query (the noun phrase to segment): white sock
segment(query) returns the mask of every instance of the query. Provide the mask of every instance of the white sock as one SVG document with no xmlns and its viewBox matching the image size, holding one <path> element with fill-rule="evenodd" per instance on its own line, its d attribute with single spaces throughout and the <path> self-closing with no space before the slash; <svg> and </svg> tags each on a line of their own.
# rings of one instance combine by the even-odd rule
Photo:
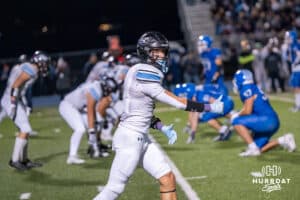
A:
<svg viewBox="0 0 300 200">
<path fill-rule="evenodd" d="M 295 104 L 297 108 L 300 108 L 300 93 L 295 93 Z"/>
<path fill-rule="evenodd" d="M 253 143 L 248 144 L 248 148 L 251 149 L 258 149 L 258 147 L 255 142 L 251 142 Z"/>
<path fill-rule="evenodd" d="M 77 156 L 78 150 L 80 145 L 81 139 L 84 133 L 85 132 L 81 133 L 83 132 L 75 132 L 77 131 L 73 132 L 73 133 L 70 140 L 70 149 L 69 156 Z"/>
<path fill-rule="evenodd" d="M 21 161 L 21 156 L 23 153 L 25 145 L 26 147 L 27 141 L 27 140 L 22 138 L 16 137 L 15 143 L 12 156 L 12 161 L 14 162 Z"/>
<path fill-rule="evenodd" d="M 219 133 L 225 133 L 228 128 L 228 126 L 224 125 L 219 129 Z"/>
</svg>

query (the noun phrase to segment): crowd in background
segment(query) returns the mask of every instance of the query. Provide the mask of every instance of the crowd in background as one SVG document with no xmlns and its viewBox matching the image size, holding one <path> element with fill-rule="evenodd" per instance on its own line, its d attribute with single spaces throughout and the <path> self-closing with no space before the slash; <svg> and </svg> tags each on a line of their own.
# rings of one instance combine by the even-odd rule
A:
<svg viewBox="0 0 300 200">
<path fill-rule="evenodd" d="M 215 23 L 215 32 L 221 43 L 223 66 L 222 66 L 225 79 L 230 80 L 237 69 L 241 68 L 245 68 L 254 72 L 257 83 L 267 92 L 272 92 L 285 91 L 290 73 L 290 64 L 285 59 L 281 51 L 285 32 L 292 29 L 297 31 L 300 27 L 300 0 L 294 1 L 290 0 L 210 0 L 212 17 Z M 84 80 L 91 69 L 100 59 L 99 52 L 91 52 L 91 55 L 76 56 L 62 56 L 52 57 L 52 61 L 49 73 L 46 79 L 39 79 L 33 88 L 33 95 L 40 95 L 59 94 L 62 98 L 66 93 L 80 84 Z M 170 42 L 169 67 L 169 71 L 165 78 L 164 83 L 167 88 L 172 89 L 176 83 L 191 82 L 198 84 L 202 83 L 203 77 L 202 72 L 203 68 L 197 52 L 188 52 L 181 43 L 174 42 Z M 115 55 L 119 55 L 118 60 L 119 64 L 123 62 L 124 53 L 132 53 L 127 49 L 122 47 L 119 37 L 115 36 L 108 39 L 108 50 Z M 4 63 L 0 68 L 0 95 L 3 93 L 10 70 L 15 63 Z"/>
</svg>

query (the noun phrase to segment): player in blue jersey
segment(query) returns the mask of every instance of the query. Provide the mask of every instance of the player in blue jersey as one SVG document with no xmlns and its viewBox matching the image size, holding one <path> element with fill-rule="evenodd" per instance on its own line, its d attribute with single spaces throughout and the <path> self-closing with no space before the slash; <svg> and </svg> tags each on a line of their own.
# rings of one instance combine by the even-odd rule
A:
<svg viewBox="0 0 300 200">
<path fill-rule="evenodd" d="M 195 140 L 195 135 L 197 131 L 198 123 L 202 122 L 206 122 L 213 128 L 217 130 L 219 134 L 214 140 L 217 141 L 221 141 L 229 139 L 231 132 L 228 126 L 224 125 L 216 119 L 227 116 L 234 108 L 234 103 L 232 99 L 226 95 L 221 96 L 221 100 L 224 104 L 224 110 L 223 114 L 217 114 L 209 112 L 195 113 L 190 112 L 188 116 L 188 125 L 186 126 L 184 131 L 189 133 L 189 138 L 187 139 L 187 143 L 193 143 Z M 185 97 L 192 100 L 192 99 L 198 102 L 205 103 L 212 103 L 222 95 L 222 91 L 214 85 L 210 84 L 196 86 L 195 84 L 189 83 L 182 84 L 178 84 L 174 90 L 174 94 L 178 96 Z"/>
<path fill-rule="evenodd" d="M 295 107 L 290 110 L 293 112 L 299 112 L 300 110 L 300 45 L 297 40 L 298 36 L 296 31 L 287 31 L 285 37 L 285 43 L 288 47 L 287 51 L 289 52 L 287 56 L 287 58 L 291 64 L 291 69 L 292 73 L 290 79 L 290 86 L 294 89 L 295 99 Z"/>
<path fill-rule="evenodd" d="M 222 57 L 221 59 L 222 54 L 220 49 L 218 48 L 214 48 L 212 47 L 213 41 L 211 37 L 207 35 L 200 35 L 198 39 L 198 50 L 201 61 L 204 68 L 204 76 L 205 80 L 204 84 L 216 84 L 216 85 L 225 96 L 228 92 L 226 87 L 224 83 L 221 67 L 222 65 Z"/>
<path fill-rule="evenodd" d="M 243 70 L 239 70 L 235 73 L 233 81 L 234 87 L 234 91 L 238 92 L 243 103 L 243 107 L 239 112 L 232 115 L 231 120 L 232 124 L 237 132 L 248 145 L 248 148 L 243 152 L 238 155 L 243 157 L 250 156 L 257 156 L 264 152 L 269 150 L 274 147 L 279 145 L 285 148 L 290 152 L 294 151 L 296 147 L 293 135 L 289 133 L 282 136 L 277 139 L 269 141 L 270 139 L 276 132 L 279 128 L 280 122 L 277 114 L 269 102 L 268 98 L 264 94 L 254 83 L 252 72 L 248 70 L 244 69 Z M 252 135 L 249 133 L 252 132 Z"/>
</svg>

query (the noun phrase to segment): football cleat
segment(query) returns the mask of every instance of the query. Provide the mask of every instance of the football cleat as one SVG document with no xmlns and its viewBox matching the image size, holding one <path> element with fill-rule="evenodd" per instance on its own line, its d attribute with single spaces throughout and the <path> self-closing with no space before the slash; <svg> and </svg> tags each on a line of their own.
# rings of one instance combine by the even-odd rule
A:
<svg viewBox="0 0 300 200">
<path fill-rule="evenodd" d="M 257 148 L 248 148 L 247 150 L 239 154 L 240 157 L 244 157 L 255 156 L 259 156 L 261 153 L 259 149 Z"/>
<path fill-rule="evenodd" d="M 291 152 L 295 151 L 296 147 L 295 139 L 294 138 L 293 134 L 289 133 L 287 134 L 286 134 L 283 136 L 284 140 L 283 147 L 289 151 L 290 152 Z"/>
<path fill-rule="evenodd" d="M 299 108 L 295 106 L 290 108 L 289 107 L 289 111 L 294 113 L 299 112 L 300 112 L 300 108 Z"/>
<path fill-rule="evenodd" d="M 23 171 L 28 169 L 26 165 L 25 165 L 21 162 L 20 161 L 14 162 L 11 160 L 9 162 L 9 166 L 10 166 L 20 171 Z"/>
<path fill-rule="evenodd" d="M 71 165 L 72 164 L 81 164 L 85 163 L 85 160 L 78 158 L 78 156 L 69 156 L 67 160 L 67 164 Z"/>
<path fill-rule="evenodd" d="M 32 168 L 41 167 L 43 166 L 43 164 L 38 162 L 32 162 L 31 160 L 27 159 L 21 163 L 24 164 L 28 169 Z"/>
</svg>

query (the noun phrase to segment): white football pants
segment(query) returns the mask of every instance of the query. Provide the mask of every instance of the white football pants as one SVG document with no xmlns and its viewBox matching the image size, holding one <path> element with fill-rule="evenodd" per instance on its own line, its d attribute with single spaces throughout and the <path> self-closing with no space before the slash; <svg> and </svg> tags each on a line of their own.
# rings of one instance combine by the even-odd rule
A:
<svg viewBox="0 0 300 200">
<path fill-rule="evenodd" d="M 163 154 L 154 143 L 151 142 L 146 133 L 140 133 L 119 125 L 115 133 L 113 140 L 113 148 L 116 152 L 111 168 L 108 182 L 101 193 L 96 196 L 93 200 L 113 200 L 117 198 L 124 190 L 126 184 L 129 178 L 134 172 L 138 165 L 140 165 L 152 176 L 156 179 L 160 178 L 171 171 L 170 167 L 166 161 Z"/>
</svg>

